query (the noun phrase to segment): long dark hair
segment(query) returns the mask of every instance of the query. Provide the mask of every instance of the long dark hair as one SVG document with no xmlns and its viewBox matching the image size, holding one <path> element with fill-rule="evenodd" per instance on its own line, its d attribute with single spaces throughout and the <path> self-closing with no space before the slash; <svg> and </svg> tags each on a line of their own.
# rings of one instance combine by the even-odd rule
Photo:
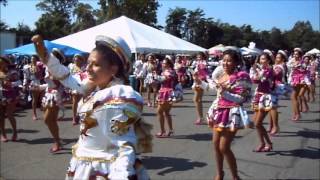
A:
<svg viewBox="0 0 320 180">
<path fill-rule="evenodd" d="M 112 49 L 107 46 L 102 44 L 98 44 L 93 50 L 99 53 L 106 62 L 107 60 L 108 65 L 113 66 L 115 66 L 114 65 L 118 67 L 118 71 L 115 75 L 115 77 L 120 78 L 122 81 L 123 79 L 124 84 L 128 85 L 129 83 L 128 74 L 129 73 L 125 72 L 124 66 L 125 66 L 122 62 L 120 58 Z"/>
<path fill-rule="evenodd" d="M 269 62 L 269 63 L 267 64 L 272 65 L 273 62 L 271 57 L 268 53 L 264 52 L 261 54 L 260 54 L 258 58 L 256 63 L 259 64 L 261 63 L 259 62 L 261 57 L 261 56 L 265 56 Z"/>
<path fill-rule="evenodd" d="M 223 56 L 228 55 L 229 55 L 234 62 L 235 62 L 236 66 L 236 67 L 240 68 L 243 64 L 243 63 L 242 59 L 240 55 L 237 51 L 231 49 L 227 49 L 229 50 L 225 50 L 223 53 Z"/>
</svg>

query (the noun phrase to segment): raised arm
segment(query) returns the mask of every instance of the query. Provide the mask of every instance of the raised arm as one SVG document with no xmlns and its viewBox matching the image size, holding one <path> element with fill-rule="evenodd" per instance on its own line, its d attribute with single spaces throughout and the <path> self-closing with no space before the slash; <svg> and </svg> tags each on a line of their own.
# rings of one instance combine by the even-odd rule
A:
<svg viewBox="0 0 320 180">
<path fill-rule="evenodd" d="M 55 79 L 60 81 L 63 85 L 80 93 L 84 95 L 88 93 L 91 86 L 87 83 L 83 83 L 77 80 L 77 78 L 73 77 L 70 73 L 69 69 L 66 67 L 60 64 L 59 60 L 52 54 L 49 54 L 44 44 L 42 39 L 40 35 L 36 35 L 31 38 L 34 43 L 36 51 L 40 58 L 43 63 L 47 65 L 49 71 L 54 78 Z"/>
</svg>

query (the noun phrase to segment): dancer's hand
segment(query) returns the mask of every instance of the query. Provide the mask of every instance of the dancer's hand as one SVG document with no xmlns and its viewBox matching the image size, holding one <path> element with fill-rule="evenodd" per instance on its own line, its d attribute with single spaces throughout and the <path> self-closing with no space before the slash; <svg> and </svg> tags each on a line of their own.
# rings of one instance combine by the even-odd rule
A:
<svg viewBox="0 0 320 180">
<path fill-rule="evenodd" d="M 48 60 L 48 53 L 43 41 L 42 37 L 40 35 L 36 35 L 32 37 L 31 40 L 34 43 L 36 51 L 41 60 L 44 64 L 47 64 Z"/>
</svg>

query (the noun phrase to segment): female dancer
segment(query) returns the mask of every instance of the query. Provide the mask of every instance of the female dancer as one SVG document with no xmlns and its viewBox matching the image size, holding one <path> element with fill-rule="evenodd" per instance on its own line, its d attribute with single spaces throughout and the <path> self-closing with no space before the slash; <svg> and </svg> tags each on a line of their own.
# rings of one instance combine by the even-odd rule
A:
<svg viewBox="0 0 320 180">
<path fill-rule="evenodd" d="M 52 148 L 50 150 L 51 153 L 57 152 L 57 151 L 61 150 L 61 146 L 59 134 L 59 127 L 57 122 L 58 118 L 59 110 L 62 106 L 63 108 L 63 103 L 61 95 L 63 91 L 63 88 L 60 82 L 56 79 L 48 72 L 48 68 L 46 68 L 46 72 L 45 79 L 46 84 L 40 85 L 39 89 L 45 89 L 45 95 L 42 100 L 42 106 L 44 109 L 44 120 L 50 132 L 53 137 L 54 141 Z M 65 61 L 65 57 L 61 51 L 57 49 L 53 49 L 52 53 L 59 61 L 61 63 Z"/>
<path fill-rule="evenodd" d="M 180 55 L 177 55 L 176 58 L 174 66 L 174 68 L 176 72 L 178 78 L 178 82 L 183 86 L 185 85 L 186 77 L 186 61 L 184 61 Z"/>
<path fill-rule="evenodd" d="M 130 49 L 123 39 L 117 38 L 112 39 L 105 36 L 98 36 L 96 39 L 96 46 L 89 55 L 87 68 L 88 76 L 87 80 L 83 82 L 78 82 L 77 79 L 70 75 L 69 70 L 64 66 L 59 64 L 59 62 L 53 55 L 47 54 L 41 36 L 34 36 L 32 39 L 39 55 L 48 68 L 53 77 L 61 79 L 60 82 L 84 95 L 84 98 L 79 102 L 78 111 L 81 123 L 80 128 L 81 133 L 78 142 L 72 149 L 73 156 L 69 166 L 66 179 L 135 179 L 139 178 L 139 170 L 134 168 L 137 165 L 136 160 L 135 150 L 151 150 L 150 126 L 146 126 L 141 119 L 143 103 L 143 98 L 129 86 L 122 84 L 128 81 L 126 72 L 130 72 Z"/>
<path fill-rule="evenodd" d="M 285 52 L 281 50 L 280 49 L 276 55 L 275 61 L 273 66 L 274 82 L 274 90 L 273 95 L 277 96 L 277 100 L 279 99 L 278 96 L 283 95 L 287 95 L 290 91 L 290 90 L 286 84 L 285 81 L 286 70 L 287 68 L 285 63 L 287 58 L 287 56 Z M 278 115 L 277 108 L 274 108 L 269 111 L 270 119 L 270 123 L 268 132 L 272 135 L 273 135 L 277 134 L 280 130 L 278 122 Z"/>
<path fill-rule="evenodd" d="M 310 72 L 310 83 L 311 83 L 309 87 L 309 93 L 308 95 L 310 102 L 314 102 L 315 100 L 315 81 L 317 78 L 318 69 L 319 65 L 317 61 L 316 60 L 315 55 L 311 54 L 313 55 L 310 55 L 310 66 L 309 64 L 308 69 Z"/>
<path fill-rule="evenodd" d="M 267 152 L 272 150 L 272 143 L 266 130 L 263 125 L 263 121 L 269 110 L 273 112 L 269 112 L 271 113 L 278 114 L 276 109 L 277 105 L 277 101 L 276 96 L 271 94 L 273 89 L 274 84 L 273 70 L 270 65 L 272 61 L 270 55 L 264 52 L 259 56 L 258 61 L 250 70 L 250 77 L 253 83 L 259 84 L 258 85 L 255 91 L 252 103 L 252 107 L 255 113 L 253 117 L 259 138 L 260 144 L 253 152 Z M 273 115 L 272 117 L 277 117 L 277 115 Z M 267 143 L 266 146 L 265 139 Z"/>
<path fill-rule="evenodd" d="M 32 55 L 30 64 L 27 68 L 24 75 L 24 80 L 23 85 L 26 89 L 26 87 L 31 91 L 32 99 L 32 107 L 33 115 L 32 119 L 34 120 L 38 120 L 37 112 L 36 109 L 38 105 L 39 97 L 40 99 L 40 94 L 41 92 L 39 88 L 37 88 L 41 83 L 42 78 L 43 80 L 44 74 L 44 69 L 43 64 L 39 61 L 39 57 L 36 55 Z"/>
<path fill-rule="evenodd" d="M 287 65 L 291 72 L 289 76 L 289 82 L 293 89 L 293 91 L 291 97 L 292 102 L 293 114 L 292 120 L 296 121 L 299 120 L 300 116 L 300 112 L 307 112 L 308 110 L 308 105 L 305 98 L 304 93 L 306 92 L 307 88 L 307 84 L 310 83 L 310 79 L 307 77 L 307 73 L 308 73 L 306 64 L 303 62 L 302 55 L 303 54 L 301 49 L 299 48 L 295 48 L 294 50 L 293 57 L 288 63 Z M 301 107 L 304 106 L 304 109 Z"/>
<path fill-rule="evenodd" d="M 9 60 L 4 57 L 0 57 L 0 100 L 1 98 L 0 105 L 0 120 L 1 140 L 2 142 L 6 142 L 8 141 L 5 130 L 5 118 L 7 117 L 9 120 L 13 130 L 13 134 L 11 139 L 12 141 L 16 141 L 17 139 L 17 135 L 16 120 L 14 116 L 15 108 L 16 110 L 16 105 L 18 101 L 18 97 L 19 93 L 17 88 L 14 88 L 22 84 L 20 80 L 14 77 L 18 77 L 18 73 L 15 69 L 9 68 L 10 63 Z"/>
<path fill-rule="evenodd" d="M 147 90 L 147 98 L 148 104 L 146 104 L 150 107 L 152 106 L 151 97 L 150 99 L 151 93 L 151 89 L 153 92 L 153 107 L 157 106 L 156 105 L 156 100 L 157 94 L 159 87 L 159 82 L 156 78 L 159 74 L 158 68 L 158 64 L 154 55 L 155 54 L 149 54 L 147 57 L 148 61 L 147 68 L 147 73 L 145 81 L 145 83 Z"/>
<path fill-rule="evenodd" d="M 237 70 L 237 67 L 242 60 L 235 50 L 226 50 L 223 54 L 222 67 L 223 65 L 223 74 L 216 80 L 211 80 L 207 83 L 199 78 L 199 76 L 195 76 L 196 84 L 204 89 L 208 88 L 217 90 L 217 98 L 213 103 L 209 110 L 207 119 L 210 127 L 212 127 L 214 132 L 213 137 L 215 156 L 217 166 L 215 179 L 218 180 L 223 179 L 224 174 L 223 165 L 224 158 L 226 157 L 233 179 L 239 179 L 236 160 L 234 154 L 231 149 L 231 144 L 236 134 L 237 130 L 245 127 L 249 127 L 251 123 L 245 110 L 243 109 L 242 104 L 248 100 L 250 96 L 251 84 L 249 76 L 246 72 Z"/>
<path fill-rule="evenodd" d="M 195 68 L 194 75 L 197 78 L 201 78 L 199 79 L 205 82 L 208 76 L 207 61 L 204 59 L 206 58 L 204 53 L 202 52 L 200 52 L 196 57 L 196 61 L 193 62 L 191 66 Z M 192 88 L 194 91 L 195 92 L 193 100 L 195 104 L 197 115 L 198 117 L 196 121 L 195 122 L 196 125 L 199 125 L 206 124 L 206 123 L 203 117 L 203 112 L 202 99 L 204 91 L 205 90 L 200 87 L 196 86 L 196 83 L 194 83 L 192 87 Z"/>
<path fill-rule="evenodd" d="M 86 78 L 85 65 L 85 60 L 83 56 L 79 54 L 75 54 L 73 58 L 73 63 L 70 63 L 68 66 L 69 70 L 70 68 L 70 73 L 76 77 L 81 81 Z M 79 124 L 79 117 L 77 117 L 77 107 L 78 103 L 81 98 L 81 94 L 80 94 L 74 90 L 72 92 L 71 90 L 72 100 L 72 107 L 73 117 L 72 124 L 75 125 Z"/>
<path fill-rule="evenodd" d="M 139 59 L 135 62 L 134 67 L 134 74 L 139 82 L 139 88 L 138 86 L 139 92 L 143 97 L 144 80 L 146 75 L 147 69 L 148 63 L 147 65 L 146 59 L 144 54 L 140 54 Z"/>
<path fill-rule="evenodd" d="M 173 63 L 167 56 L 162 62 L 162 74 L 156 78 L 161 82 L 161 86 L 159 92 L 158 99 L 157 97 L 158 102 L 158 106 L 157 113 L 160 124 L 161 131 L 155 135 L 157 136 L 155 137 L 161 138 L 170 137 L 175 132 L 173 131 L 172 118 L 170 112 L 172 105 L 172 99 L 171 99 L 173 92 L 176 79 L 176 77 L 175 73 L 173 69 Z M 169 131 L 166 133 L 164 125 L 165 123 L 165 119 L 167 122 L 169 127 Z"/>
</svg>

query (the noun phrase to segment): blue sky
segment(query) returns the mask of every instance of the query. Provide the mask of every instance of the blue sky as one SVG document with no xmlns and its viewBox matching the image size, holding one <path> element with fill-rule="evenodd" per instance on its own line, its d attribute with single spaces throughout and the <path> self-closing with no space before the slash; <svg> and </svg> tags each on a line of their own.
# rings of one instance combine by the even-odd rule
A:
<svg viewBox="0 0 320 180">
<path fill-rule="evenodd" d="M 157 13 L 158 23 L 163 26 L 165 25 L 165 19 L 170 8 L 181 7 L 191 10 L 198 8 L 203 9 L 207 18 L 210 17 L 238 26 L 245 24 L 249 24 L 256 30 L 269 30 L 273 27 L 279 28 L 282 30 L 290 30 L 297 20 L 304 21 L 309 20 L 315 30 L 320 30 L 319 19 L 320 0 L 240 0 L 236 1 L 226 0 L 207 0 L 203 1 L 191 0 L 159 0 L 160 6 Z M 34 24 L 43 12 L 36 10 L 35 5 L 40 1 L 32 0 L 8 0 L 8 5 L 5 7 L 1 5 L 1 20 L 5 21 L 10 27 L 16 27 L 19 21 L 33 28 L 36 26 Z M 94 8 L 98 8 L 97 1 L 93 0 L 88 0 L 86 1 L 80 1 L 91 4 Z"/>
</svg>

